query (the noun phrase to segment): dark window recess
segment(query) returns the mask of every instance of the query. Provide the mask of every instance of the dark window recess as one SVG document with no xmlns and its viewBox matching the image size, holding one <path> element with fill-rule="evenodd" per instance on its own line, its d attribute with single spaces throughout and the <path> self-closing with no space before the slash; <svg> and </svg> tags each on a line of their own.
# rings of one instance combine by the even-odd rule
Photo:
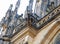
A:
<svg viewBox="0 0 60 44">
<path fill-rule="evenodd" d="M 23 25 L 24 24 L 20 25 L 23 26 Z"/>
<path fill-rule="evenodd" d="M 36 1 L 39 2 L 39 0 Z"/>
<path fill-rule="evenodd" d="M 28 20 L 30 20 L 30 14 L 28 14 Z"/>
<path fill-rule="evenodd" d="M 51 5 L 54 5 L 54 2 L 51 2 Z"/>
<path fill-rule="evenodd" d="M 41 23 L 38 24 L 41 25 Z"/>
<path fill-rule="evenodd" d="M 48 18 L 49 20 L 49 15 Z"/>
<path fill-rule="evenodd" d="M 33 22 L 33 19 L 31 17 L 31 22 Z"/>
<path fill-rule="evenodd" d="M 50 14 L 49 15 L 50 17 Z"/>
<path fill-rule="evenodd" d="M 27 44 L 28 44 L 28 42 L 24 43 Z"/>
<path fill-rule="evenodd" d="M 45 22 L 45 19 L 42 21 Z"/>
<path fill-rule="evenodd" d="M 54 12 L 53 11 L 52 16 L 54 16 Z"/>
<path fill-rule="evenodd" d="M 59 11 L 58 9 L 57 12 Z"/>
</svg>

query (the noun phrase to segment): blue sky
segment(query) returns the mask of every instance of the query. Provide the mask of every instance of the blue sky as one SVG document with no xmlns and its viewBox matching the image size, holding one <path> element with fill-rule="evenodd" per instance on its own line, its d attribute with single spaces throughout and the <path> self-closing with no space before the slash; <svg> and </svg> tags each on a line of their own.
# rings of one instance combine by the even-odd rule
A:
<svg viewBox="0 0 60 44">
<path fill-rule="evenodd" d="M 1 20 L 6 14 L 5 14 L 7 11 L 11 3 L 12 5 L 13 3 L 13 10 L 14 10 L 16 2 L 18 1 L 16 0 L 0 0 L 0 22 Z M 20 14 L 25 12 L 26 8 L 26 7 L 29 3 L 29 0 L 21 0 L 21 4 L 18 11 L 19 16 Z M 35 0 L 34 1 L 35 3 Z M 34 9 L 34 6 L 33 7 Z"/>
</svg>

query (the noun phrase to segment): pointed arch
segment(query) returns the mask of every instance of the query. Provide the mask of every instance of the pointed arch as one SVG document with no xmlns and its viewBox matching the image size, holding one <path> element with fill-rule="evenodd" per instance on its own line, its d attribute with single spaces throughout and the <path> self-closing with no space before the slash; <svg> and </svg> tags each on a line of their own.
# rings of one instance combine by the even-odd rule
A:
<svg viewBox="0 0 60 44">
<path fill-rule="evenodd" d="M 41 43 L 42 44 L 50 44 L 50 43 L 54 38 L 56 35 L 56 33 L 57 35 L 60 30 L 60 21 L 57 21 L 54 25 L 45 36 Z"/>
</svg>

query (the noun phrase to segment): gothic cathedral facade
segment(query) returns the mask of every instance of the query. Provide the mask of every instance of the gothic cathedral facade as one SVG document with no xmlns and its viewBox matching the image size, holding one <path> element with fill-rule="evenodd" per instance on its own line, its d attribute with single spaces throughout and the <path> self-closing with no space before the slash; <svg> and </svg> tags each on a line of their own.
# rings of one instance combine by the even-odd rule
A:
<svg viewBox="0 0 60 44">
<path fill-rule="evenodd" d="M 16 12 L 18 12 L 18 9 L 21 3 L 20 4 L 20 0 L 17 1 L 17 2 L 14 10 L 12 10 L 13 5 L 12 3 L 6 13 L 5 18 L 4 16 L 0 23 L 0 33 L 1 31 L 0 38 L 0 44 L 60 44 L 60 0 L 36 0 L 34 11 L 35 12 L 32 12 L 33 10 L 32 11 L 34 0 L 29 0 L 29 4 L 26 8 L 25 12 L 25 16 L 24 14 L 22 14 L 20 15 Z M 23 16 L 23 15 L 24 15 L 24 19 Z"/>
</svg>

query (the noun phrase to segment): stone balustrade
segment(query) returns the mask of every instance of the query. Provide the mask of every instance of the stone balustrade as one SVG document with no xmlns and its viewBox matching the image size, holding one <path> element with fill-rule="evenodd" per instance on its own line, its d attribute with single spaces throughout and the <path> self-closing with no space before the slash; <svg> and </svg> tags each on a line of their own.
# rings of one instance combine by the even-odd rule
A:
<svg viewBox="0 0 60 44">
<path fill-rule="evenodd" d="M 60 13 L 60 5 L 57 7 L 46 15 L 33 25 L 33 24 L 31 25 L 37 28 L 41 28 L 48 23 L 57 17 Z"/>
</svg>

